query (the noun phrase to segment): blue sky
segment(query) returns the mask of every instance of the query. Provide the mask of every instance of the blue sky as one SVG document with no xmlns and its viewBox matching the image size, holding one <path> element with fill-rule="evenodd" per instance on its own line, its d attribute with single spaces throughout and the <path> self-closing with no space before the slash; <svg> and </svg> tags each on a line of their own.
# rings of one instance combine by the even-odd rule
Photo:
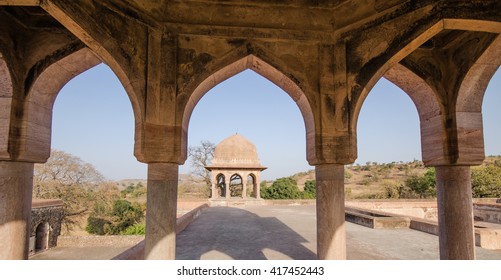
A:
<svg viewBox="0 0 501 280">
<path fill-rule="evenodd" d="M 257 147 L 262 164 L 270 168 L 262 174 L 264 179 L 273 179 L 312 169 L 306 161 L 304 123 L 298 107 L 286 93 L 272 83 L 250 70 L 246 70 L 215 87 L 205 95 L 196 107 L 191 118 L 189 129 L 189 146 L 196 146 L 203 140 L 208 140 L 216 144 L 232 134 L 239 133 L 254 143 Z M 73 154 L 92 164 L 109 179 L 146 178 L 146 165 L 138 162 L 133 155 L 134 131 L 134 121 L 132 108 L 124 89 L 112 71 L 106 65 L 101 64 L 72 79 L 61 91 L 57 98 L 53 113 L 52 147 Z M 358 129 L 358 158 L 356 162 L 362 164 L 368 161 L 387 162 L 421 160 L 419 122 L 417 112 L 409 97 L 392 83 L 382 79 L 377 84 L 366 99 L 359 118 Z M 484 101 L 483 109 L 485 146 L 487 155 L 501 155 L 501 115 L 498 111 L 501 104 L 501 71 L 498 70 L 489 85 Z M 183 173 L 190 173 L 189 161 L 179 169 Z"/>
</svg>

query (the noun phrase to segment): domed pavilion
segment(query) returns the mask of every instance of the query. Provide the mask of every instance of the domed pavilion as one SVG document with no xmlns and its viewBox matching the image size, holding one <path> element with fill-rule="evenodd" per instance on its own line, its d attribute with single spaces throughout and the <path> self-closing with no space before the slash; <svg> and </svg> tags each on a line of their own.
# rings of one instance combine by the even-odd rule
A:
<svg viewBox="0 0 501 280">
<path fill-rule="evenodd" d="M 239 134 L 235 134 L 225 139 L 216 146 L 213 159 L 210 165 L 205 168 L 211 172 L 212 190 L 211 199 L 247 198 L 251 197 L 260 199 L 260 172 L 266 169 L 266 167 L 261 166 L 257 151 L 255 145 Z"/>
</svg>

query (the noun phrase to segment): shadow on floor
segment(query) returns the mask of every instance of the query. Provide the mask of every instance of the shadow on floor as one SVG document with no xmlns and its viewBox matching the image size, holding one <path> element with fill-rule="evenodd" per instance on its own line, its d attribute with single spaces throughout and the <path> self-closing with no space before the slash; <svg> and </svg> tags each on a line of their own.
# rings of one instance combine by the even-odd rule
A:
<svg viewBox="0 0 501 280">
<path fill-rule="evenodd" d="M 187 260 L 210 259 L 259 260 L 274 259 L 281 259 L 312 260 L 317 259 L 316 254 L 304 246 L 308 241 L 275 217 L 261 217 L 243 209 L 224 207 L 214 207 L 205 210 L 198 219 L 191 224 L 181 233 L 177 237 L 176 259 Z"/>
</svg>

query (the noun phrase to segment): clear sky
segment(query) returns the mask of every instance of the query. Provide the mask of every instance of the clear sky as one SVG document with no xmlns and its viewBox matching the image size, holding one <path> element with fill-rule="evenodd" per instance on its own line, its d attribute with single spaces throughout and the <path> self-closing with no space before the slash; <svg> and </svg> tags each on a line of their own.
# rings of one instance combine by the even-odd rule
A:
<svg viewBox="0 0 501 280">
<path fill-rule="evenodd" d="M 196 146 L 203 140 L 208 140 L 216 144 L 232 134 L 239 133 L 256 145 L 262 164 L 268 168 L 262 175 L 264 179 L 273 179 L 312 169 L 306 161 L 304 123 L 298 107 L 286 93 L 272 83 L 250 70 L 246 70 L 215 87 L 205 95 L 196 107 L 191 118 L 189 129 L 189 146 Z M 101 64 L 72 79 L 61 91 L 56 100 L 53 114 L 52 147 L 73 154 L 92 164 L 109 179 L 146 178 L 146 165 L 138 162 L 133 155 L 134 131 L 134 121 L 132 108 L 124 89 L 112 71 L 106 65 Z M 409 97 L 397 87 L 383 78 L 371 91 L 363 106 L 358 122 L 358 158 L 356 163 L 364 164 L 368 161 L 384 162 L 421 160 L 419 122 L 417 112 Z M 485 146 L 487 155 L 501 155 L 501 115 L 499 111 L 501 104 L 501 70 L 498 70 L 489 85 L 484 101 L 483 109 Z M 181 173 L 190 173 L 189 161 L 179 169 Z"/>
</svg>

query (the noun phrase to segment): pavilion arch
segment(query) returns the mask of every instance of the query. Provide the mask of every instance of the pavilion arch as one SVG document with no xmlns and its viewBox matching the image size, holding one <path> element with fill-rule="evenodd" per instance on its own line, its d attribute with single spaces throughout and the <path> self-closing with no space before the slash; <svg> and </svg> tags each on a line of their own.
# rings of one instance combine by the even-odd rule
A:
<svg viewBox="0 0 501 280">
<path fill-rule="evenodd" d="M 433 143 L 443 143 L 442 139 L 436 139 L 437 136 L 444 135 L 445 129 L 442 112 L 444 111 L 443 107 L 433 90 L 423 79 L 402 65 L 398 63 L 385 73 L 384 77 L 404 91 L 409 96 L 416 107 L 419 117 L 420 122 L 422 159 L 425 164 L 430 164 L 443 155 L 446 147 L 442 145 L 437 145 Z"/>
<path fill-rule="evenodd" d="M 444 30 L 456 30 L 475 31 L 495 33 L 501 33 L 501 23 L 488 21 L 461 19 L 442 19 L 417 36 L 397 52 L 379 68 L 366 84 L 362 90 L 360 96 L 356 102 L 353 113 L 352 121 L 350 125 L 352 130 L 356 132 L 356 128 L 360 111 L 365 100 L 371 90 L 380 78 L 393 67 L 423 44 Z M 424 109 L 419 108 L 422 104 L 415 103 L 419 113 Z"/>
<path fill-rule="evenodd" d="M 414 103 L 420 116 L 423 161 L 428 165 L 443 164 L 440 158 L 449 153 L 446 139 L 442 139 L 446 134 L 444 124 L 440 123 L 446 114 L 446 109 L 435 91 L 422 79 L 413 74 L 398 63 L 409 55 L 423 44 L 444 30 L 458 30 L 501 33 L 501 23 L 485 21 L 461 19 L 442 19 L 416 37 L 381 66 L 371 78 L 362 90 L 354 108 L 351 126 L 352 131 L 356 131 L 358 117 L 364 101 L 372 88 L 379 79 L 384 76 L 401 88 L 407 93 Z M 491 77 L 499 65 L 498 61 L 496 66 L 481 64 L 488 59 L 493 59 L 495 55 L 498 55 L 494 60 L 499 60 L 499 41 L 499 37 L 479 59 L 480 63 L 473 65 L 465 79 L 471 88 L 465 88 L 460 96 L 472 93 L 471 87 L 486 87 L 488 82 L 478 81 L 480 76 L 484 75 L 483 80 L 486 76 Z M 458 107 L 462 104 L 468 104 L 468 97 L 459 97 L 466 102 L 459 101 Z M 409 79 L 413 83 L 405 85 L 404 79 Z M 483 147 L 474 147 L 474 150 L 483 150 Z M 439 147 L 436 143 L 443 143 Z M 476 102 L 481 105 L 481 100 Z"/>
<path fill-rule="evenodd" d="M 63 58 L 45 69 L 37 78 L 30 89 L 24 103 L 22 125 L 20 151 L 19 158 L 23 160 L 31 160 L 37 162 L 45 162 L 50 155 L 52 117 L 52 111 L 56 98 L 60 91 L 71 79 L 89 69 L 101 63 L 101 60 L 89 48 L 83 48 Z M 130 98 L 136 122 L 139 118 L 139 113 L 138 105 L 134 98 Z"/>
<path fill-rule="evenodd" d="M 186 160 L 187 152 L 187 142 L 189 122 L 193 111 L 196 105 L 207 92 L 218 84 L 235 75 L 247 69 L 251 69 L 272 82 L 286 92 L 296 103 L 303 117 L 306 132 L 307 158 L 308 162 L 315 162 L 315 123 L 314 114 L 310 102 L 304 92 L 293 80 L 276 68 L 255 55 L 250 54 L 218 69 L 213 73 L 208 75 L 193 91 L 188 100 L 182 109 L 182 130 L 183 130 L 181 142 L 181 158 Z"/>
<path fill-rule="evenodd" d="M 13 88 L 10 71 L 2 53 L 0 51 L 0 158 L 9 158 L 8 148 L 9 130 L 11 114 L 11 108 L 13 92 Z"/>
<path fill-rule="evenodd" d="M 501 64 L 501 35 L 498 35 L 497 37 L 482 55 L 477 60 L 467 73 L 463 81 L 459 90 L 456 106 L 456 112 L 481 112 L 484 94 L 487 87 L 491 79 Z"/>
<path fill-rule="evenodd" d="M 63 11 L 60 7 L 50 1 L 40 1 L 39 6 L 60 23 L 69 31 L 78 38 L 104 63 L 110 67 L 122 84 L 131 102 L 135 119 L 135 138 L 134 155 L 139 159 L 142 153 L 141 149 L 142 129 L 142 123 L 144 120 L 144 101 L 140 96 L 145 93 L 140 93 L 144 87 L 141 79 L 132 80 L 129 76 L 132 73 L 128 73 L 124 66 L 130 66 L 126 62 L 122 63 L 114 57 L 110 50 L 120 51 L 118 46 L 114 44 L 114 40 L 109 39 L 100 42 L 94 38 L 90 32 L 83 27 L 70 16 Z M 82 70 L 80 73 L 86 70 Z"/>
</svg>

